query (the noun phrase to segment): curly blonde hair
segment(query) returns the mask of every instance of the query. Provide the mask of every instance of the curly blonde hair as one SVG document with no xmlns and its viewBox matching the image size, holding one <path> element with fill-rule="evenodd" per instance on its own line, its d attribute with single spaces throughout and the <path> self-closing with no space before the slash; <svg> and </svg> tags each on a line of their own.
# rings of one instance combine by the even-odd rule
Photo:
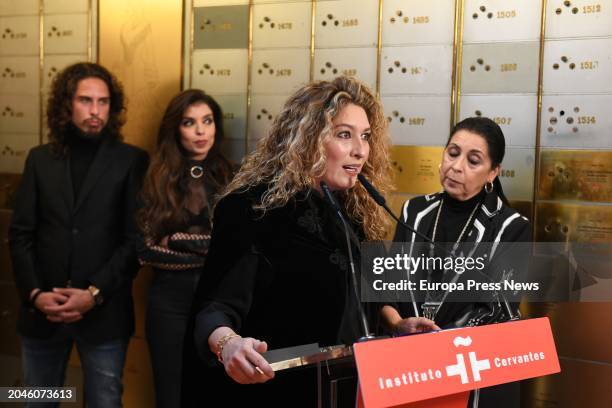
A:
<svg viewBox="0 0 612 408">
<path fill-rule="evenodd" d="M 315 81 L 301 88 L 290 97 L 274 121 L 269 132 L 257 145 L 256 150 L 246 157 L 238 173 L 227 187 L 224 196 L 235 190 L 245 190 L 261 184 L 267 184 L 267 189 L 262 196 L 261 202 L 254 205 L 254 209 L 262 211 L 283 206 L 299 192 L 315 186 L 315 180 L 323 176 L 326 169 L 325 143 L 332 138 L 333 119 L 345 105 L 354 104 L 364 109 L 371 127 L 370 149 L 368 159 L 361 171 L 382 194 L 388 193 L 391 189 L 391 170 L 389 158 L 389 139 L 386 120 L 380 102 L 368 87 L 356 79 L 342 76 L 330 81 Z M 368 240 L 380 240 L 385 237 L 389 223 L 384 211 L 370 197 L 361 184 L 357 183 L 354 187 L 342 193 L 345 212 L 353 223 L 361 226 Z"/>
</svg>

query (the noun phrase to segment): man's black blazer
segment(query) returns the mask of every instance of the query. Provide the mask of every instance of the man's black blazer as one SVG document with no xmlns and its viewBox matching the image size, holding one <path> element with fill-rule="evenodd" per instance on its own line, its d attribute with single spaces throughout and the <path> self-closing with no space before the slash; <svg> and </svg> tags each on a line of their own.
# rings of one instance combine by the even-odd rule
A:
<svg viewBox="0 0 612 408">
<path fill-rule="evenodd" d="M 87 341 L 98 342 L 129 337 L 134 330 L 134 315 L 131 291 L 132 281 L 138 269 L 134 248 L 137 234 L 134 216 L 137 205 L 137 198 L 148 161 L 146 151 L 108 138 L 102 141 L 85 177 L 78 196 L 74 198 L 69 157 L 59 158 L 53 154 L 49 144 L 33 148 L 27 157 L 21 183 L 17 192 L 16 203 L 9 231 L 9 241 L 15 278 L 23 303 L 18 322 L 18 330 L 24 335 L 39 338 L 49 338 L 60 325 L 47 320 L 45 316 L 29 304 L 29 293 L 36 287 L 46 290 L 69 285 L 78 288 L 86 288 L 91 284 L 99 288 L 105 302 L 86 313 L 83 319 L 73 324 L 80 336 Z"/>
</svg>

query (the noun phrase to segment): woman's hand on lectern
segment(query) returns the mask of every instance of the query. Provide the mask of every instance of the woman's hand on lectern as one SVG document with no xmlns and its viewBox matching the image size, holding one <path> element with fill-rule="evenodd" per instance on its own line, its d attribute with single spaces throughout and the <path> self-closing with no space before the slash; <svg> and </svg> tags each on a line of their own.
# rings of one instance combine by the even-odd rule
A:
<svg viewBox="0 0 612 408">
<path fill-rule="evenodd" d="M 219 360 L 223 363 L 226 373 L 235 381 L 241 384 L 245 384 L 262 383 L 274 378 L 274 372 L 272 368 L 261 354 L 267 351 L 267 346 L 266 342 L 249 337 L 244 338 L 236 334 L 229 327 L 220 327 L 211 334 L 209 340 L 209 344 L 214 344 L 216 349 L 211 348 L 218 356 Z"/>
<path fill-rule="evenodd" d="M 402 319 L 394 324 L 393 332 L 400 335 L 405 334 L 409 334 L 427 332 L 437 330 L 441 330 L 439 326 L 436 325 L 434 321 L 423 317 L 410 317 Z"/>
</svg>

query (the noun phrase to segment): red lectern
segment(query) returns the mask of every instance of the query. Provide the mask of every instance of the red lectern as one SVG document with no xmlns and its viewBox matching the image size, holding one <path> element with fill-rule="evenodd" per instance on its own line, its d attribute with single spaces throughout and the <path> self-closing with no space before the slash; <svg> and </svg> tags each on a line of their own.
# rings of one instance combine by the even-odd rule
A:
<svg viewBox="0 0 612 408">
<path fill-rule="evenodd" d="M 482 326 L 443 331 L 358 343 L 353 346 L 358 373 L 361 400 L 360 405 L 366 408 L 391 407 L 449 407 L 466 407 L 470 390 L 561 372 L 548 317 Z"/>
</svg>

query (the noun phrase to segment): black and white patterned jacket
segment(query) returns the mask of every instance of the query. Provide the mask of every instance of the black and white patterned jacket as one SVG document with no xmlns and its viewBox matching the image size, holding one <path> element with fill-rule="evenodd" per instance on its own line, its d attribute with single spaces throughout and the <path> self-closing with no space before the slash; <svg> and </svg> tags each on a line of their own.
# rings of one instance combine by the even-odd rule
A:
<svg viewBox="0 0 612 408">
<path fill-rule="evenodd" d="M 462 250 L 466 250 L 474 256 L 485 253 L 492 270 L 495 259 L 501 258 L 500 251 L 507 247 L 499 243 L 518 242 L 529 242 L 531 237 L 529 220 L 504 203 L 500 197 L 493 192 L 485 195 L 484 200 L 477 212 L 474 221 L 467 231 L 466 237 L 463 241 Z M 431 238 L 438 209 L 442 201 L 443 193 L 439 192 L 430 195 L 420 196 L 407 200 L 402 207 L 401 220 L 427 237 Z M 458 325 L 457 320 L 462 316 L 466 316 L 466 311 L 471 305 L 456 303 L 442 306 L 435 321 L 442 327 L 452 327 Z M 398 224 L 393 241 L 406 243 L 405 247 L 407 252 L 411 252 L 416 243 L 426 241 L 402 225 Z M 420 306 L 407 302 L 397 304 L 399 310 L 402 317 L 415 316 L 415 307 L 420 311 Z M 527 267 L 528 255 L 520 259 L 515 259 L 516 263 L 513 268 L 523 269 Z M 472 322 L 462 321 L 460 325 L 479 325 L 478 321 Z M 487 273 L 493 278 L 497 272 L 488 269 Z M 513 310 L 518 311 L 518 304 L 512 304 Z M 437 228 L 445 228 L 442 224 Z"/>
</svg>

